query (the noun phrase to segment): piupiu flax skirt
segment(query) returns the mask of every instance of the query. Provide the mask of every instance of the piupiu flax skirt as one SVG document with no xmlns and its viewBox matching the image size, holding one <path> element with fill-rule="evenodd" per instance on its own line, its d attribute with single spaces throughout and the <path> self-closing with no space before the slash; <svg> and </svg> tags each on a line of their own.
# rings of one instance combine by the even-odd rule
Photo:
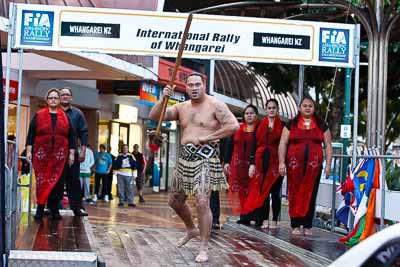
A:
<svg viewBox="0 0 400 267">
<path fill-rule="evenodd" d="M 186 195 L 190 196 L 199 193 L 206 193 L 210 190 L 214 191 L 218 191 L 222 189 L 227 189 L 228 185 L 219 159 L 219 143 L 212 143 L 204 145 L 194 145 L 190 143 L 180 147 L 180 154 L 175 171 L 172 185 L 173 191 L 184 191 Z"/>
</svg>

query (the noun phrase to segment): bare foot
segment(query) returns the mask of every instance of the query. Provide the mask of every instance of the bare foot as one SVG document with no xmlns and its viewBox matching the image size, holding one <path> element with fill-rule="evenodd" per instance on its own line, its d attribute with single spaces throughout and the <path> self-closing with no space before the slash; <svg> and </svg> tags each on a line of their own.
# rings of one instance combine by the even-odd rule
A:
<svg viewBox="0 0 400 267">
<path fill-rule="evenodd" d="M 197 262 L 204 262 L 208 261 L 207 249 L 203 250 L 204 249 L 201 249 L 195 260 Z"/>
<path fill-rule="evenodd" d="M 193 238 L 197 237 L 199 234 L 198 230 L 194 229 L 194 230 L 187 231 L 186 235 L 179 240 L 176 245 L 178 246 L 176 247 L 180 247 L 184 245 L 190 240 Z"/>
<path fill-rule="evenodd" d="M 261 227 L 262 229 L 266 229 L 269 228 L 269 221 L 264 221 L 263 225 Z"/>
<path fill-rule="evenodd" d="M 293 235 L 301 235 L 301 232 L 299 228 L 294 228 L 292 232 Z"/>
<path fill-rule="evenodd" d="M 272 221 L 269 227 L 271 229 L 276 229 L 278 226 L 278 222 L 276 221 Z"/>
<path fill-rule="evenodd" d="M 311 230 L 312 229 L 309 229 L 305 228 L 304 231 L 304 235 L 308 236 L 312 236 L 313 234 Z"/>
</svg>

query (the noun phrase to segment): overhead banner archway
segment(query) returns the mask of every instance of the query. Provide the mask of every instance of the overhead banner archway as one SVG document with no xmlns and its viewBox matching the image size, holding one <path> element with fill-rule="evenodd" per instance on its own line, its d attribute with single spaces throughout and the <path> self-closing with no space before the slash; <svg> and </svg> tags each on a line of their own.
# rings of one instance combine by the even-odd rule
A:
<svg viewBox="0 0 400 267">
<path fill-rule="evenodd" d="M 96 52 L 174 57 L 176 56 L 186 20 L 188 14 L 151 12 L 147 11 L 86 8 L 17 4 L 10 8 L 15 20 L 13 48 L 60 51 Z M 196 14 L 193 19 L 189 36 L 185 46 L 184 57 L 193 58 L 291 64 L 339 67 L 355 67 L 354 59 L 356 32 L 356 25 L 303 21 L 299 21 Z"/>
</svg>

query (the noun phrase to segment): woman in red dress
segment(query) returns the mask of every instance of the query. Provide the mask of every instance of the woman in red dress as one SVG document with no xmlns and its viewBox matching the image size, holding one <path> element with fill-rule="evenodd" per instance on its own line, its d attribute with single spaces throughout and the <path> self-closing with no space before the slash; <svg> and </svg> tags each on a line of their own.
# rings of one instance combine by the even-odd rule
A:
<svg viewBox="0 0 400 267">
<path fill-rule="evenodd" d="M 291 220 L 291 225 L 293 229 L 292 234 L 297 235 L 301 234 L 300 227 L 303 226 L 305 235 L 312 235 L 311 229 L 315 209 L 315 205 L 322 168 L 323 157 L 322 142 L 325 146 L 326 156 L 326 178 L 329 174 L 332 158 L 332 147 L 330 130 L 324 121 L 315 116 L 315 102 L 309 97 L 304 97 L 300 103 L 299 110 L 299 114 L 288 125 L 284 127 L 279 147 L 279 171 L 281 175 L 287 174 L 289 190 L 289 213 Z"/>
<path fill-rule="evenodd" d="M 248 194 L 249 177 L 248 172 L 250 161 L 251 148 L 254 132 L 258 123 L 257 117 L 258 115 L 258 111 L 256 107 L 252 105 L 245 106 L 243 113 L 243 122 L 232 138 L 227 140 L 225 157 L 224 162 L 225 162 L 224 167 L 226 171 L 229 175 L 228 176 L 229 187 L 230 193 L 238 193 L 240 203 L 241 211 L 243 210 L 243 205 Z M 249 221 L 243 217 L 243 213 L 241 212 L 241 216 L 238 223 L 249 223 Z"/>
<path fill-rule="evenodd" d="M 33 118 L 29 127 L 26 145 L 26 154 L 27 160 L 32 162 L 36 178 L 37 209 L 35 219 L 41 220 L 44 215 L 44 209 L 46 201 L 53 219 L 57 220 L 61 219 L 58 207 L 63 194 L 64 177 L 66 172 L 67 163 L 71 166 L 74 161 L 74 150 L 76 147 L 73 130 L 67 116 L 59 106 L 60 102 L 60 94 L 57 88 L 53 88 L 48 90 L 45 96 L 48 107 L 42 109 L 37 112 Z"/>
<path fill-rule="evenodd" d="M 278 102 L 274 99 L 268 100 L 266 109 L 267 115 L 261 122 L 253 138 L 252 153 L 250 157 L 250 161 L 249 176 L 251 177 L 248 197 L 244 205 L 243 214 L 251 214 L 256 222 L 256 226 L 262 226 L 264 228 L 276 228 L 281 206 L 281 198 L 280 193 L 283 177 L 279 174 L 278 167 L 278 148 L 283 126 L 282 122 L 278 115 Z M 270 193 L 272 198 L 272 206 L 273 216 L 271 225 L 269 225 Z M 263 225 L 264 218 L 267 222 Z"/>
</svg>

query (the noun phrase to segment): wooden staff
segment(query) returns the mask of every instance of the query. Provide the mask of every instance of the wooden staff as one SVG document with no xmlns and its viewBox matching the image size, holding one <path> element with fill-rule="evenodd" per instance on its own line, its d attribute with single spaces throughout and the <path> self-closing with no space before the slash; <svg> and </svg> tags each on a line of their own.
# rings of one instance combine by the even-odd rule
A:
<svg viewBox="0 0 400 267">
<path fill-rule="evenodd" d="M 177 73 L 180 65 L 183 52 L 184 48 L 189 32 L 190 26 L 192 21 L 193 15 L 192 13 L 189 13 L 186 24 L 184 32 L 179 48 L 178 53 L 173 70 L 170 80 L 168 84 L 172 89 L 174 85 Z M 158 122 L 157 127 L 155 132 L 151 133 L 150 140 L 152 144 L 158 148 L 161 144 L 162 142 L 162 138 L 160 134 L 162 123 L 165 116 L 165 114 L 169 98 L 167 96 L 163 98 L 161 114 L 159 119 Z"/>
</svg>

